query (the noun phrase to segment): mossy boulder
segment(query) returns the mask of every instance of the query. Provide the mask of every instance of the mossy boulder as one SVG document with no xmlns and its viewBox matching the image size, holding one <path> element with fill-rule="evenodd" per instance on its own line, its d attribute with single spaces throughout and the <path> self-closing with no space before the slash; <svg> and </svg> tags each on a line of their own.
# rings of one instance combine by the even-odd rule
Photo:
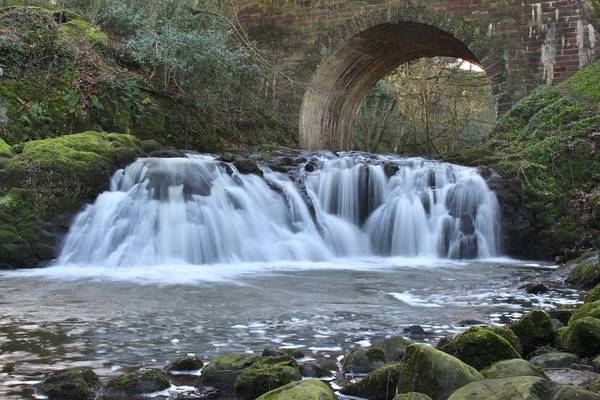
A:
<svg viewBox="0 0 600 400">
<path fill-rule="evenodd" d="M 103 396 L 105 398 L 131 396 L 152 393 L 164 390 L 170 387 L 169 377 L 164 372 L 158 369 L 144 369 L 122 375 L 109 380 L 104 389 Z"/>
<path fill-rule="evenodd" d="M 600 394 L 595 393 L 575 386 L 569 385 L 559 385 L 553 393 L 552 400 L 600 400 Z"/>
<path fill-rule="evenodd" d="M 0 166 L 1 166 L 3 162 L 12 157 L 14 154 L 11 146 L 7 144 L 4 140 L 0 138 Z"/>
<path fill-rule="evenodd" d="M 165 371 L 169 373 L 185 372 L 194 371 L 200 370 L 203 366 L 203 361 L 199 358 L 195 356 L 191 355 L 187 355 L 179 358 L 170 363 L 165 367 Z"/>
<path fill-rule="evenodd" d="M 565 333 L 566 347 L 569 351 L 583 357 L 591 357 L 600 354 L 600 319 L 591 317 L 582 317 L 569 324 L 568 329 Z"/>
<path fill-rule="evenodd" d="M 91 368 L 73 368 L 52 373 L 38 386 L 39 391 L 50 400 L 90 400 L 95 398 L 96 392 L 95 386 L 98 384 L 98 377 Z"/>
<path fill-rule="evenodd" d="M 218 357 L 203 368 L 202 374 L 197 380 L 195 386 L 211 386 L 217 388 L 224 394 L 235 394 L 234 386 L 237 379 L 243 370 L 248 368 L 259 361 L 260 357 L 252 355 L 224 355 Z"/>
<path fill-rule="evenodd" d="M 498 379 L 525 376 L 532 376 L 547 379 L 548 378 L 543 369 L 536 365 L 532 365 L 528 361 L 521 359 L 513 359 L 509 360 L 505 360 L 497 362 L 480 372 L 487 379 Z"/>
<path fill-rule="evenodd" d="M 374 343 L 374 347 L 381 349 L 384 353 L 388 362 L 393 362 L 401 360 L 406 350 L 406 347 L 412 343 L 411 341 L 400 336 L 394 336 Z"/>
<path fill-rule="evenodd" d="M 459 389 L 450 396 L 448 400 L 528 400 L 544 400 L 549 399 L 554 387 L 549 380 L 532 376 L 510 377 L 509 378 L 484 380 L 471 383 Z"/>
<path fill-rule="evenodd" d="M 304 380 L 306 381 L 293 382 L 261 395 L 257 400 L 336 400 L 336 396 L 328 385 L 318 380 Z"/>
<path fill-rule="evenodd" d="M 595 301 L 588 303 L 584 304 L 578 309 L 574 312 L 569 320 L 568 324 L 569 326 L 577 320 L 585 317 L 600 318 L 600 301 Z"/>
<path fill-rule="evenodd" d="M 505 326 L 486 326 L 485 328 L 498 335 L 502 337 L 509 342 L 514 349 L 522 356 L 523 349 L 520 341 L 516 334 L 509 328 Z"/>
<path fill-rule="evenodd" d="M 302 364 L 299 366 L 302 377 L 313 378 L 317 378 L 332 377 L 332 371 L 325 366 L 318 363 L 311 362 L 307 362 Z"/>
<path fill-rule="evenodd" d="M 585 302 L 587 303 L 591 303 L 600 300 L 600 284 L 598 284 L 588 292 L 585 298 Z"/>
<path fill-rule="evenodd" d="M 579 357 L 575 354 L 563 352 L 550 352 L 538 355 L 530 359 L 530 363 L 545 369 L 552 368 L 571 368 L 572 365 L 579 362 Z"/>
<path fill-rule="evenodd" d="M 349 373 L 368 373 L 384 366 L 387 361 L 386 355 L 382 349 L 375 347 L 367 349 L 359 348 L 348 353 L 344 358 L 342 362 L 342 371 Z"/>
<path fill-rule="evenodd" d="M 466 364 L 457 358 L 424 344 L 413 344 L 407 347 L 399 379 L 397 390 L 398 394 L 413 392 L 423 393 L 429 396 L 434 400 L 445 400 L 457 389 L 471 382 L 482 380 L 483 376 L 474 368 Z"/>
<path fill-rule="evenodd" d="M 551 344 L 554 337 L 554 328 L 550 317 L 544 310 L 534 310 L 519 320 L 511 324 L 509 327 L 519 339 L 523 348 L 523 353 L 528 354 L 531 352 L 537 347 Z"/>
<path fill-rule="evenodd" d="M 433 400 L 428 396 L 422 393 L 412 392 L 408 393 L 400 394 L 393 398 L 393 400 Z"/>
<path fill-rule="evenodd" d="M 483 327 L 473 327 L 455 337 L 439 349 L 456 357 L 466 363 L 479 370 L 483 369 L 498 361 L 520 358 L 520 354 L 514 348 L 506 339 L 487 328 Z"/>
<path fill-rule="evenodd" d="M 292 357 L 285 355 L 285 356 L 262 358 L 247 368 L 243 369 L 237 378 L 234 384 L 234 389 L 237 397 L 243 400 L 252 400 L 272 390 L 290 383 L 296 381 L 302 380 L 298 365 Z"/>
<path fill-rule="evenodd" d="M 357 382 L 351 383 L 343 387 L 341 393 L 352 396 L 364 398 L 371 400 L 390 400 L 396 395 L 396 389 L 402 368 L 402 363 L 397 363 L 376 370 L 369 373 L 361 380 Z"/>
<path fill-rule="evenodd" d="M 572 269 L 567 278 L 567 283 L 583 289 L 590 289 L 599 284 L 600 284 L 600 260 L 598 252 L 592 252 L 584 255 L 571 263 Z"/>
</svg>

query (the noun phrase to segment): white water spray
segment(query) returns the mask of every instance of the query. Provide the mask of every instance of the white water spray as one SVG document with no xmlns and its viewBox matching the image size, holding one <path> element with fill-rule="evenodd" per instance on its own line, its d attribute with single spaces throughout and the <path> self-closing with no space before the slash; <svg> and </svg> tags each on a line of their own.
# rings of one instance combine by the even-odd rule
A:
<svg viewBox="0 0 600 400">
<path fill-rule="evenodd" d="M 351 153 L 338 157 L 319 155 L 319 168 L 309 172 L 299 167 L 299 178 L 305 184 L 298 186 L 287 175 L 264 168 L 264 177 L 240 174 L 233 166 L 205 156 L 169 159 L 146 158 L 138 160 L 113 176 L 110 191 L 104 192 L 76 218 L 65 241 L 58 265 L 144 266 L 174 264 L 200 264 L 291 261 L 332 261 L 341 257 L 394 256 L 440 258 L 485 258 L 499 256 L 500 221 L 496 197 L 475 169 L 420 159 L 405 159 L 394 157 L 364 158 Z"/>
</svg>

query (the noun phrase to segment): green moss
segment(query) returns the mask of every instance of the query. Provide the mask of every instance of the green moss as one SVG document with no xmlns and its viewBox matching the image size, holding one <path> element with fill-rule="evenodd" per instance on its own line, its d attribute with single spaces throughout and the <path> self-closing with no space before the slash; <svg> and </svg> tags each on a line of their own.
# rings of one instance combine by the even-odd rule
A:
<svg viewBox="0 0 600 400">
<path fill-rule="evenodd" d="M 448 400 L 494 400 L 525 399 L 529 400 L 538 399 L 549 399 L 553 388 L 553 384 L 549 380 L 531 376 L 526 376 L 522 377 L 514 377 L 510 378 L 485 380 L 478 382 L 471 383 L 459 389 L 448 398 Z"/>
<path fill-rule="evenodd" d="M 92 45 L 105 45 L 109 44 L 110 40 L 106 33 L 94 27 L 87 21 L 81 18 L 74 18 L 60 25 L 60 30 L 73 39 L 78 40 L 85 37 Z"/>
<path fill-rule="evenodd" d="M 45 380 L 40 384 L 40 391 L 48 397 L 48 400 L 92 400 L 95 396 L 95 386 L 98 382 L 98 377 L 91 368 L 73 368 L 53 373 Z"/>
<path fill-rule="evenodd" d="M 398 363 L 392 365 L 386 366 L 369 373 L 362 380 L 346 385 L 341 391 L 341 393 L 352 396 L 367 398 L 371 400 L 389 400 L 394 396 L 402 368 L 402 364 Z"/>
<path fill-rule="evenodd" d="M 600 284 L 598 284 L 590 291 L 588 293 L 585 298 L 585 303 L 590 303 L 595 302 L 600 300 Z"/>
<path fill-rule="evenodd" d="M 336 396 L 326 383 L 316 380 L 305 380 L 307 381 L 293 382 L 273 390 L 260 396 L 257 400 L 335 400 Z"/>
<path fill-rule="evenodd" d="M 586 254 L 571 263 L 570 266 L 574 266 L 567 278 L 567 283 L 582 288 L 591 288 L 600 283 L 600 258 L 598 253 L 594 253 Z"/>
<path fill-rule="evenodd" d="M 407 346 L 411 344 L 411 341 L 399 336 L 395 336 L 383 340 L 374 344 L 375 347 L 381 349 L 384 353 L 385 357 L 388 362 L 393 362 L 400 361 L 404 354 Z"/>
<path fill-rule="evenodd" d="M 457 389 L 469 383 L 483 379 L 483 377 L 477 370 L 454 357 L 424 344 L 413 344 L 407 347 L 397 389 L 398 394 L 413 392 L 418 392 L 428 395 L 434 400 L 445 400 Z"/>
<path fill-rule="evenodd" d="M 591 317 L 582 317 L 569 324 L 568 329 L 565 333 L 566 335 L 566 348 L 570 351 L 582 357 L 591 357 L 600 354 L 600 319 Z"/>
<path fill-rule="evenodd" d="M 600 301 L 596 301 L 588 303 L 583 305 L 575 311 L 569 320 L 568 326 L 570 326 L 576 321 L 583 318 L 587 317 L 600 318 Z"/>
<path fill-rule="evenodd" d="M 234 387 L 236 396 L 244 400 L 252 400 L 272 390 L 290 383 L 296 381 L 302 380 L 298 365 L 292 357 L 286 355 L 284 356 L 262 358 L 241 372 L 235 381 Z"/>
<path fill-rule="evenodd" d="M 484 327 L 473 327 L 458 335 L 440 349 L 456 357 L 466 363 L 479 370 L 483 369 L 498 361 L 519 358 L 521 356 L 505 338 Z"/>
<path fill-rule="evenodd" d="M 505 360 L 495 363 L 482 371 L 481 372 L 486 379 L 498 379 L 522 376 L 531 376 L 549 379 L 542 368 L 536 365 L 532 365 L 528 361 L 521 359 L 513 359 L 511 360 Z"/>
<path fill-rule="evenodd" d="M 359 348 L 350 352 L 343 358 L 342 367 L 342 371 L 346 372 L 361 373 L 368 373 L 384 366 L 387 361 L 387 359 L 384 351 L 376 347 L 372 347 L 368 349 Z"/>
<path fill-rule="evenodd" d="M 519 355 L 521 355 L 523 351 L 521 343 L 519 339 L 516 335 L 510 328 L 502 326 L 487 326 L 486 329 L 500 336 L 510 343 L 512 347 L 516 350 Z"/>
<path fill-rule="evenodd" d="M 518 321 L 510 325 L 510 328 L 520 340 L 525 354 L 532 352 L 536 347 L 551 344 L 554 337 L 554 328 L 550 317 L 544 310 L 534 310 Z"/>
<path fill-rule="evenodd" d="M 113 133 L 84 132 L 83 133 L 24 143 L 22 152 L 8 161 L 0 175 L 9 186 L 21 187 L 32 190 L 37 201 L 35 214 L 45 217 L 51 217 L 63 212 L 69 212 L 79 208 L 82 202 L 93 200 L 107 185 L 108 179 L 116 167 L 129 163 L 139 156 L 144 154 L 139 140 L 132 136 Z"/>
<path fill-rule="evenodd" d="M 562 83 L 562 85 L 570 89 L 589 100 L 596 101 L 600 101 L 600 63 L 594 63 L 583 69 L 573 76 Z M 597 0 L 594 0 L 598 4 Z"/>
<path fill-rule="evenodd" d="M 106 389 L 112 396 L 125 395 L 133 395 L 157 392 L 166 389 L 171 386 L 169 380 L 166 374 L 160 370 L 156 369 L 146 369 L 125 374 L 112 379 L 107 384 Z"/>
<path fill-rule="evenodd" d="M 424 394 L 415 392 L 412 392 L 408 393 L 400 394 L 394 397 L 393 400 L 431 400 L 431 397 L 428 396 Z"/>
<path fill-rule="evenodd" d="M 217 388 L 224 394 L 234 394 L 234 385 L 236 380 L 243 370 L 249 367 L 260 360 L 260 357 L 249 355 L 224 355 L 217 358 L 203 368 L 202 374 L 197 380 L 196 385 L 201 386 L 211 386 Z"/>
<path fill-rule="evenodd" d="M 11 146 L 7 144 L 4 140 L 0 138 L 0 163 L 2 158 L 9 158 L 13 156 L 14 154 Z"/>
</svg>

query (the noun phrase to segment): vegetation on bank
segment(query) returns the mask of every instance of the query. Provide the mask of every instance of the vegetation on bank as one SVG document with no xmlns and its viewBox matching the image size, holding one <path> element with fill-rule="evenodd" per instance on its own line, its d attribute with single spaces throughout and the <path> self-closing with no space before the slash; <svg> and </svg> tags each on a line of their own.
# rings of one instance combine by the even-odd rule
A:
<svg viewBox="0 0 600 400">
<path fill-rule="evenodd" d="M 600 63 L 595 62 L 558 86 L 542 86 L 520 101 L 507 113 L 501 117 L 489 140 L 479 146 L 469 147 L 448 156 L 448 160 L 469 165 L 484 165 L 490 167 L 506 178 L 511 179 L 521 187 L 532 224 L 530 246 L 536 249 L 532 253 L 542 257 L 560 256 L 571 257 L 585 249 L 600 247 L 600 152 L 596 149 L 600 142 Z"/>
</svg>

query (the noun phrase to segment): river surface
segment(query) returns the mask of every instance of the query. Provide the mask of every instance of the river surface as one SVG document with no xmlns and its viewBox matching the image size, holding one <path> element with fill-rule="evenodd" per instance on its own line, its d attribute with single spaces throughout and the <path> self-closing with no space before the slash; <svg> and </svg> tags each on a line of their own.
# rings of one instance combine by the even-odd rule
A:
<svg viewBox="0 0 600 400">
<path fill-rule="evenodd" d="M 473 319 L 488 323 L 505 323 L 536 307 L 549 307 L 579 301 L 580 293 L 559 288 L 544 295 L 529 295 L 519 286 L 550 273 L 548 267 L 503 259 L 484 261 L 465 261 L 389 258 L 371 258 L 323 263 L 255 263 L 195 266 L 155 266 L 151 268 L 55 267 L 1 273 L 0 278 L 0 369 L 0 399 L 32 398 L 31 384 L 53 370 L 75 366 L 91 366 L 104 379 L 132 368 L 159 367 L 181 355 L 193 353 L 207 361 L 223 353 L 260 353 L 265 346 L 298 348 L 312 358 L 337 358 L 350 348 L 369 345 L 374 341 L 387 335 L 403 335 L 403 328 L 417 323 L 433 334 L 421 340 L 434 342 L 441 336 L 466 329 L 459 321 Z"/>
</svg>

